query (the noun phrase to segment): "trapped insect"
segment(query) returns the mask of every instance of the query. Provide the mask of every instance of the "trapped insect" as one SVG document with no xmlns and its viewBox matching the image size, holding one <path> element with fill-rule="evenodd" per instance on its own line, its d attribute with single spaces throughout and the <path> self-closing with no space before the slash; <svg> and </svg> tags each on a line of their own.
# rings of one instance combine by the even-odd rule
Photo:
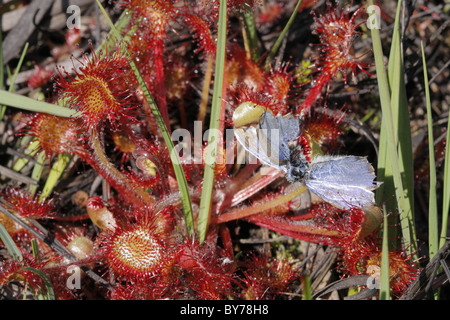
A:
<svg viewBox="0 0 450 320">
<path fill-rule="evenodd" d="M 285 116 L 274 116 L 270 111 L 265 111 L 260 118 L 258 125 L 235 129 L 236 138 L 244 148 L 263 163 L 285 172 L 288 182 L 303 182 L 311 192 L 333 205 L 340 208 L 362 207 L 373 206 L 375 202 L 373 190 L 380 186 L 375 180 L 374 169 L 365 157 L 353 156 L 316 156 L 309 162 L 306 158 L 301 146 L 297 144 L 297 139 L 300 134 L 300 125 L 299 120 L 291 115 Z"/>
</svg>

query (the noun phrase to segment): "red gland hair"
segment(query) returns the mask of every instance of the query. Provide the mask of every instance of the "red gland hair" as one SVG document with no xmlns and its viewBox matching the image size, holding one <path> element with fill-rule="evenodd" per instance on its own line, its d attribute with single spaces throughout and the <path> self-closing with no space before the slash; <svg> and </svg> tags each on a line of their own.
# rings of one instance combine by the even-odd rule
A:
<svg viewBox="0 0 450 320">
<path fill-rule="evenodd" d="M 170 21 L 174 18 L 176 13 L 176 9 L 173 1 L 169 0 L 148 0 L 142 1 L 130 0 L 126 0 L 123 5 L 125 7 L 131 10 L 134 18 L 136 20 L 141 18 L 145 18 L 145 22 L 149 24 L 146 29 L 151 35 L 156 36 L 160 38 L 166 33 L 166 28 Z"/>
<path fill-rule="evenodd" d="M 356 20 L 363 12 L 361 6 L 350 18 L 350 12 L 340 9 L 334 9 L 328 3 L 327 12 L 318 16 L 313 11 L 314 19 L 313 32 L 319 36 L 321 43 L 321 57 L 319 63 L 321 66 L 319 72 L 325 74 L 333 75 L 338 72 L 342 72 L 346 76 L 347 69 L 351 69 L 353 74 L 359 69 L 365 72 L 366 63 L 359 61 L 359 59 L 353 55 L 353 43 L 360 33 L 356 31 L 363 21 L 357 25 Z"/>
<path fill-rule="evenodd" d="M 193 14 L 184 14 L 184 21 L 192 30 L 194 39 L 199 43 L 199 47 L 198 51 L 202 50 L 211 55 L 215 55 L 216 51 L 216 40 L 211 33 L 211 29 L 207 21 L 201 17 L 197 15 Z"/>
<path fill-rule="evenodd" d="M 244 298 L 248 300 L 263 300 L 274 299 L 279 294 L 286 290 L 293 282 L 299 276 L 293 264 L 288 262 L 287 260 L 279 260 L 271 259 L 266 256 L 259 256 L 253 255 L 244 262 L 244 267 L 246 267 L 244 281 L 246 288 L 243 293 Z"/>
<path fill-rule="evenodd" d="M 64 153 L 75 154 L 82 156 L 86 154 L 85 149 L 82 144 L 81 132 L 80 132 L 77 119 L 60 117 L 55 116 L 43 113 L 37 113 L 28 120 L 27 125 L 26 134 L 35 138 L 39 144 L 37 148 L 44 152 L 50 158 L 55 155 Z"/>
<path fill-rule="evenodd" d="M 233 271 L 235 266 L 234 262 L 227 257 L 222 249 L 210 242 L 206 241 L 202 243 L 192 239 L 187 239 L 180 245 L 179 254 L 177 258 L 178 265 L 183 269 L 183 277 L 198 299 L 205 299 L 209 300 L 226 298 L 232 294 Z"/>
<path fill-rule="evenodd" d="M 146 216 L 134 222 L 128 221 L 124 222 L 124 227 L 117 227 L 106 242 L 105 248 L 107 259 L 112 270 L 119 276 L 136 281 L 149 279 L 157 275 L 165 275 L 170 269 L 174 260 L 168 239 L 159 231 L 154 218 Z"/>
<path fill-rule="evenodd" d="M 113 123 L 121 117 L 126 115 L 125 111 L 133 106 L 132 96 L 129 91 L 129 86 L 134 80 L 133 76 L 126 57 L 118 52 L 111 56 L 107 53 L 103 56 L 98 56 L 94 52 L 90 58 L 83 54 L 82 66 L 75 74 L 75 76 L 71 76 L 65 71 L 58 68 L 59 76 L 55 81 L 55 87 L 60 89 L 61 98 L 68 98 L 67 104 L 71 107 L 81 112 L 81 117 L 88 128 L 92 128 L 106 119 Z M 66 79 L 63 75 L 67 75 Z"/>
<path fill-rule="evenodd" d="M 17 188 L 5 188 L 0 191 L 0 194 L 3 198 L 7 204 L 8 208 L 12 210 L 22 217 L 26 217 L 36 219 L 44 218 L 48 218 L 54 216 L 56 212 L 56 207 L 53 199 L 47 199 L 39 202 L 39 196 L 34 196 L 29 193 L 25 190 Z"/>
<path fill-rule="evenodd" d="M 314 109 L 309 109 L 309 113 L 306 116 L 302 124 L 304 133 L 306 133 L 311 141 L 321 146 L 326 146 L 332 149 L 337 143 L 339 138 L 343 133 L 345 114 L 342 110 L 338 110 L 331 112 L 326 108 L 321 108 L 320 110 Z"/>
</svg>

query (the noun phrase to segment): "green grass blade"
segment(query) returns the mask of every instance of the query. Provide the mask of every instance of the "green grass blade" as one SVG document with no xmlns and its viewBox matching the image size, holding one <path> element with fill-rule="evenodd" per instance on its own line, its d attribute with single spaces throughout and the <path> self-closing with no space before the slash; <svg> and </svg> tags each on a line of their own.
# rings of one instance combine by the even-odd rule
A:
<svg viewBox="0 0 450 320">
<path fill-rule="evenodd" d="M 44 170 L 45 169 L 44 164 L 47 159 L 45 152 L 40 152 L 37 157 L 35 165 L 34 165 L 31 177 L 34 181 L 39 182 L 40 179 Z M 28 189 L 32 195 L 36 194 L 36 193 L 39 183 L 35 184 L 30 184 Z"/>
<path fill-rule="evenodd" d="M 397 146 L 400 172 L 402 177 L 403 187 L 403 193 L 406 199 L 405 206 L 402 210 L 412 225 L 407 224 L 403 219 L 402 232 L 411 234 L 413 249 L 416 249 L 415 238 L 414 215 L 414 174 L 413 157 L 412 142 L 410 124 L 410 118 L 404 77 L 403 52 L 402 54 L 401 40 L 400 23 L 402 7 L 402 2 L 398 1 L 396 15 L 389 58 L 388 71 L 388 75 L 391 97 L 391 104 L 393 119 L 397 141 Z M 394 192 L 389 194 L 385 194 L 385 198 L 389 198 Z M 399 203 L 399 206 L 404 204 Z"/>
<path fill-rule="evenodd" d="M 58 181 L 71 159 L 71 155 L 64 153 L 62 154 L 58 154 L 58 157 L 56 161 L 53 165 L 48 176 L 40 196 L 39 201 L 43 201 L 45 199 L 50 195 Z"/>
<path fill-rule="evenodd" d="M 313 295 L 311 285 L 311 278 L 309 274 L 305 274 L 307 275 L 304 275 L 302 283 L 303 287 L 302 290 L 303 294 L 302 296 L 302 300 L 313 300 Z"/>
<path fill-rule="evenodd" d="M 27 42 L 24 47 L 21 55 L 17 65 L 10 79 L 9 93 L 14 91 L 14 85 L 18 74 L 21 68 L 26 54 L 29 46 L 29 43 Z"/>
<path fill-rule="evenodd" d="M 22 261 L 23 257 L 21 252 L 16 245 L 14 241 L 9 234 L 4 226 L 0 223 L 0 238 L 8 251 L 11 255 L 14 260 Z"/>
<path fill-rule="evenodd" d="M 128 57 L 128 61 L 136 77 L 146 99 L 154 115 L 170 154 L 171 159 L 180 192 L 186 226 L 188 234 L 193 234 L 194 228 L 192 209 L 189 192 L 185 175 L 179 158 L 174 147 L 172 139 L 156 104 L 151 95 L 149 90 L 130 54 L 127 49 L 123 46 L 124 51 Z M 115 36 L 120 41 L 122 38 L 104 9 L 99 0 L 96 0 L 98 5 L 104 16 L 107 20 L 111 28 L 111 34 Z"/>
<path fill-rule="evenodd" d="M 34 157 L 39 150 L 39 143 L 37 140 L 33 140 L 27 147 L 28 148 L 24 150 L 24 153 L 27 157 L 20 158 L 15 161 L 13 165 L 12 169 L 17 172 L 21 171 L 26 165 L 29 162 L 30 158 Z M 25 138 L 31 138 L 26 136 L 20 141 L 23 142 L 27 139 Z"/>
<path fill-rule="evenodd" d="M 278 51 L 286 35 L 293 23 L 298 13 L 300 7 L 303 1 L 304 0 L 298 0 L 297 4 L 286 25 L 280 34 L 269 52 L 269 53 L 265 62 L 265 66 L 267 70 L 268 69 L 270 63 L 273 59 Z"/>
<path fill-rule="evenodd" d="M 421 43 L 422 60 L 423 64 L 424 82 L 426 102 L 428 129 L 429 168 L 430 172 L 429 209 L 429 227 L 428 231 L 429 235 L 429 257 L 431 260 L 439 249 L 439 243 L 438 216 L 437 200 L 436 187 L 437 180 L 436 177 L 436 171 L 434 149 L 433 127 L 433 123 L 431 107 L 431 103 L 428 80 L 428 73 L 426 65 L 426 61 L 423 44 Z"/>
<path fill-rule="evenodd" d="M 212 192 L 214 184 L 215 168 L 215 160 L 217 152 L 217 146 L 219 138 L 220 114 L 222 105 L 222 97 L 224 81 L 225 63 L 225 58 L 227 23 L 227 5 L 226 0 L 220 0 L 217 47 L 216 53 L 215 72 L 211 112 L 210 125 L 209 129 L 210 135 L 208 138 L 207 153 L 201 198 L 200 202 L 199 213 L 197 228 L 199 239 L 201 242 L 205 240 L 208 225 L 211 207 Z"/>
<path fill-rule="evenodd" d="M 386 210 L 383 210 L 384 219 L 383 224 L 382 252 L 381 260 L 380 281 L 380 295 L 379 293 L 380 300 L 390 300 L 390 281 L 389 248 L 389 229 L 388 224 L 389 222 L 387 217 Z"/>
<path fill-rule="evenodd" d="M 257 62 L 259 60 L 260 56 L 260 49 L 258 45 L 258 37 L 254 16 L 253 11 L 249 10 L 248 11 L 248 12 L 243 13 L 242 16 L 244 22 L 245 28 L 245 36 L 247 40 L 248 46 L 252 56 L 253 61 Z"/>
<path fill-rule="evenodd" d="M 445 154 L 444 172 L 443 185 L 443 193 L 442 216 L 442 227 L 440 237 L 440 243 L 439 247 L 441 247 L 445 244 L 447 235 L 448 216 L 450 209 L 450 146 L 450 114 L 447 123 L 446 149 Z"/>
<path fill-rule="evenodd" d="M 45 102 L 32 99 L 28 97 L 13 93 L 4 90 L 0 90 L 0 104 L 9 106 L 25 110 L 36 112 L 46 113 L 62 117 L 71 117 L 76 116 L 77 112 L 74 110 L 68 108 Z"/>
<path fill-rule="evenodd" d="M 391 95 L 388 78 L 384 65 L 383 58 L 383 52 L 379 30 L 372 27 L 371 31 L 377 78 L 379 90 L 382 113 L 382 119 L 385 132 L 383 137 L 386 141 L 380 141 L 380 145 L 386 144 L 386 148 L 380 156 L 386 156 L 385 160 L 385 164 L 384 170 L 392 169 L 392 179 L 394 187 L 402 229 L 404 244 L 408 247 L 411 252 L 416 252 L 416 246 L 412 208 L 408 196 L 405 192 L 404 183 L 402 179 L 401 161 L 397 147 L 397 127 L 394 121 L 393 110 L 392 112 L 393 105 L 398 111 L 399 105 L 399 91 L 393 94 L 394 100 L 392 106 L 391 101 Z M 394 79 L 398 79 L 404 75 L 397 70 L 393 72 Z M 369 0 L 369 5 L 373 5 L 373 0 Z M 384 179 L 385 184 L 390 180 Z M 397 51 L 396 55 L 400 55 L 400 51 Z M 384 186 L 385 193 L 388 186 Z M 397 87 L 392 90 L 401 90 Z M 400 61 L 401 58 L 397 57 L 396 60 Z"/>
</svg>

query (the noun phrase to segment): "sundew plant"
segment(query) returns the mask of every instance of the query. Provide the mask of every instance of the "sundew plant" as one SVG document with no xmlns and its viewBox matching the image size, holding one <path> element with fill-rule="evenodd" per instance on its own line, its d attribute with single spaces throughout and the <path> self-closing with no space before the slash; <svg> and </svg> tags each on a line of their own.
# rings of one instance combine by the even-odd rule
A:
<svg viewBox="0 0 450 320">
<path fill-rule="evenodd" d="M 200 300 L 401 299 L 446 298 L 447 217 L 450 206 L 448 94 L 445 80 L 448 75 L 448 31 L 445 24 L 449 8 L 437 2 L 404 6 L 402 2 L 236 0 L 192 1 L 186 0 L 120 1 L 94 1 L 84 7 L 70 6 L 64 27 L 48 27 L 32 4 L 18 3 L 34 14 L 35 37 L 30 34 L 15 54 L 11 54 L 9 37 L 24 27 L 19 24 L 2 32 L 1 115 L 2 155 L 0 176 L 0 284 L 3 296 L 15 299 L 112 300 L 196 299 Z M 21 8 L 1 7 L 5 14 Z"/>
</svg>

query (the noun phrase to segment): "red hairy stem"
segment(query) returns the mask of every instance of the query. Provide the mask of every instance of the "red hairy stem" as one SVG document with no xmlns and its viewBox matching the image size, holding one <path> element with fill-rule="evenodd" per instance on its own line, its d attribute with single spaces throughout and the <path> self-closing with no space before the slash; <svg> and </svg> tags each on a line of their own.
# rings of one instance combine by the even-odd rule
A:
<svg viewBox="0 0 450 320">
<path fill-rule="evenodd" d="M 316 81 L 315 79 L 315 84 L 308 93 L 303 103 L 300 108 L 297 109 L 297 114 L 301 114 L 301 113 L 305 114 L 309 113 L 311 107 L 317 99 L 321 93 L 326 84 L 331 80 L 332 76 L 332 74 L 327 73 L 323 73 Z"/>
<path fill-rule="evenodd" d="M 110 162 L 103 149 L 101 141 L 101 135 L 95 127 L 90 130 L 90 139 L 89 139 L 91 146 L 94 151 L 92 156 L 85 160 L 98 171 L 117 191 L 121 193 L 124 198 L 139 206 L 148 205 L 154 203 L 155 201 L 151 195 L 123 174 Z"/>
<path fill-rule="evenodd" d="M 52 219 L 52 220 L 68 222 L 73 222 L 77 221 L 90 219 L 89 215 L 87 214 L 80 214 L 82 215 L 70 216 L 54 216 Z"/>
<path fill-rule="evenodd" d="M 272 209 L 287 203 L 297 197 L 307 189 L 306 186 L 302 185 L 297 189 L 285 195 L 277 197 L 261 205 L 255 205 L 251 207 L 240 209 L 233 210 L 223 214 L 215 218 L 215 223 L 221 223 L 244 218 Z"/>
<path fill-rule="evenodd" d="M 240 187 L 240 190 L 229 190 L 228 194 L 232 194 L 231 198 L 225 200 L 222 204 L 220 209 L 223 211 L 229 207 L 233 207 L 245 200 L 249 198 L 257 193 L 262 189 L 267 186 L 280 176 L 281 171 L 276 169 L 270 168 L 262 175 L 261 170 L 255 175 L 249 179 L 246 174 L 245 167 L 240 173 L 233 181 L 233 185 Z M 241 174 L 245 174 L 242 178 L 241 179 Z M 250 168 L 253 173 L 253 170 L 250 166 Z"/>
<path fill-rule="evenodd" d="M 257 225 L 293 238 L 310 242 L 319 243 L 334 244 L 336 238 L 341 237 L 341 232 L 333 230 L 329 230 L 318 227 L 311 223 L 304 221 L 299 221 L 291 220 L 280 217 L 274 217 L 259 215 L 252 215 L 245 219 Z"/>
</svg>

